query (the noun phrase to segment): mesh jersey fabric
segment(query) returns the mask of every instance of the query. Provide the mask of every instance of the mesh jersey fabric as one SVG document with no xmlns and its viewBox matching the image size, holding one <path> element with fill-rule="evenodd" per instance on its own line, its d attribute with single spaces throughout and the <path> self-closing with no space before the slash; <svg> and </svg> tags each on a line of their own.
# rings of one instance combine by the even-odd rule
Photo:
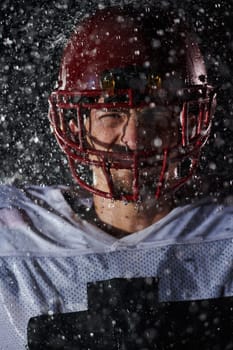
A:
<svg viewBox="0 0 233 350">
<path fill-rule="evenodd" d="M 207 199 L 196 203 L 176 208 L 164 218 L 150 227 L 121 239 L 116 239 L 85 220 L 75 217 L 73 210 L 64 198 L 63 192 L 67 190 L 64 186 L 44 187 L 33 186 L 20 190 L 10 186 L 2 186 L 0 190 L 0 327 L 1 349 L 25 349 L 26 341 L 26 328 L 30 317 L 46 313 L 79 311 L 87 309 L 87 283 L 115 278 L 150 277 L 159 277 L 159 301 L 167 301 L 201 299 L 233 295 L 232 274 L 233 239 L 233 207 L 225 205 L 221 205 Z M 77 205 L 84 210 L 91 210 L 91 199 L 80 196 Z"/>
</svg>

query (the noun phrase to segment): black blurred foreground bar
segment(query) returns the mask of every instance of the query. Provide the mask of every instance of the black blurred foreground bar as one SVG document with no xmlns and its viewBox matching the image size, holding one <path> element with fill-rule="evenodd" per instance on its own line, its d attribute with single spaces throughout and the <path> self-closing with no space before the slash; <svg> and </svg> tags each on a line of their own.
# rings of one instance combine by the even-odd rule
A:
<svg viewBox="0 0 233 350">
<path fill-rule="evenodd" d="M 166 349 L 177 350 L 186 349 L 190 350 L 194 349 L 227 350 L 233 349 L 233 297 L 193 301 L 171 302 L 158 303 L 158 287 L 156 279 L 149 278 L 141 279 L 115 279 L 88 285 L 88 311 L 60 314 L 38 316 L 30 319 L 28 325 L 28 349 L 33 350 L 61 349 L 68 350 L 136 350 Z"/>
</svg>

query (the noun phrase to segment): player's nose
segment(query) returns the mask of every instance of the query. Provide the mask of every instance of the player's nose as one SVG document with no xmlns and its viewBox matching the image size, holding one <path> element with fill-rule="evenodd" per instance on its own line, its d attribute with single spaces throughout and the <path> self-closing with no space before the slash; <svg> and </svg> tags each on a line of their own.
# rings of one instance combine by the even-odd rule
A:
<svg viewBox="0 0 233 350">
<path fill-rule="evenodd" d="M 121 140 L 121 142 L 127 146 L 127 148 L 128 148 L 133 151 L 137 149 L 138 145 L 138 138 L 137 121 L 136 114 L 134 113 L 132 113 L 129 118 L 126 125 L 124 126 L 122 135 Z"/>
<path fill-rule="evenodd" d="M 143 150 L 149 147 L 151 147 L 155 131 L 153 126 L 150 120 L 152 118 L 145 117 L 143 113 L 143 109 L 132 109 L 130 115 L 126 125 L 124 127 L 122 136 L 121 140 L 129 149 L 134 151 L 137 150 Z"/>
</svg>

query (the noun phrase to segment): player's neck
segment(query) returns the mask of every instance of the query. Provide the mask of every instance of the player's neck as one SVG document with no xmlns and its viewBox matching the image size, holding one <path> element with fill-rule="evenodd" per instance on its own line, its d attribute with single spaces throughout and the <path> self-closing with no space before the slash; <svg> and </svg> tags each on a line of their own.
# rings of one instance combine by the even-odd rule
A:
<svg viewBox="0 0 233 350">
<path fill-rule="evenodd" d="M 127 235 L 131 233 L 139 231 L 147 227 L 160 220 L 170 212 L 174 206 L 172 200 L 160 200 L 158 203 L 153 200 L 138 204 L 132 203 L 125 203 L 122 201 L 113 201 L 110 199 L 106 199 L 98 196 L 94 196 L 94 204 L 96 213 L 99 218 L 103 224 L 107 224 L 108 230 L 112 235 L 121 236 Z"/>
</svg>

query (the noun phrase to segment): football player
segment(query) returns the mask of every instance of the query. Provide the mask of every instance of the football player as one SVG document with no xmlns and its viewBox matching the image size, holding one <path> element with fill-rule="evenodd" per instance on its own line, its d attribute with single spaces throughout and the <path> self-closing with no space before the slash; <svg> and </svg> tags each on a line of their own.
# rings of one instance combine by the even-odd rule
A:
<svg viewBox="0 0 233 350">
<path fill-rule="evenodd" d="M 0 199 L 1 221 L 0 319 L 3 348 L 22 349 L 27 342 L 26 336 L 29 319 L 37 316 L 54 314 L 83 311 L 96 304 L 101 311 L 106 309 L 103 290 L 114 285 L 115 295 L 125 296 L 125 279 L 133 281 L 129 291 L 139 291 L 137 297 L 143 310 L 145 299 L 140 290 L 150 286 L 149 295 L 158 302 L 206 299 L 232 295 L 232 277 L 230 260 L 232 253 L 232 207 L 220 205 L 212 199 L 206 198 L 192 204 L 175 207 L 174 192 L 192 177 L 197 167 L 201 149 L 209 137 L 215 102 L 215 91 L 208 81 L 205 63 L 196 38 L 181 16 L 176 15 L 171 11 L 153 8 L 110 7 L 85 18 L 71 36 L 64 50 L 56 89 L 51 95 L 49 101 L 49 118 L 53 132 L 60 146 L 67 156 L 72 173 L 78 184 L 77 188 L 62 186 L 45 187 L 29 186 L 23 190 L 2 186 Z M 43 333 L 42 338 L 36 338 L 35 343 L 44 349 L 52 344 L 58 348 L 68 348 L 66 335 L 60 329 L 54 341 L 52 332 Z M 89 331 L 81 325 L 71 342 L 70 348 L 91 348 L 88 342 L 82 346 L 77 341 L 87 338 L 80 333 Z M 94 345 L 94 349 L 119 348 L 119 336 L 109 345 L 100 330 L 102 342 Z M 28 345 L 34 348 L 32 336 L 40 333 L 32 322 Z M 99 293 L 90 293 L 88 287 L 101 282 Z M 148 339 L 138 343 L 139 348 L 152 346 Z M 109 299 L 113 305 L 117 305 L 113 294 Z M 105 323 L 101 318 L 92 328 Z M 117 323 L 116 306 L 112 320 Z M 120 337 L 121 349 L 125 348 L 124 341 Z M 139 288 L 143 278 L 146 286 Z M 131 309 L 130 301 L 125 310 Z"/>
<path fill-rule="evenodd" d="M 209 135 L 215 100 L 213 88 L 208 84 L 205 64 L 196 39 L 184 25 L 182 19 L 173 17 L 165 20 L 162 11 L 154 15 L 146 12 L 129 13 L 123 17 L 121 10 L 105 10 L 93 19 L 86 19 L 81 27 L 77 28 L 64 50 L 57 89 L 50 97 L 50 121 L 58 142 L 67 156 L 72 173 L 80 186 L 93 193 L 94 210 L 102 228 L 111 234 L 121 236 L 141 230 L 151 225 L 169 213 L 174 206 L 173 201 L 173 191 L 187 181 L 195 171 L 200 151 Z"/>
</svg>

